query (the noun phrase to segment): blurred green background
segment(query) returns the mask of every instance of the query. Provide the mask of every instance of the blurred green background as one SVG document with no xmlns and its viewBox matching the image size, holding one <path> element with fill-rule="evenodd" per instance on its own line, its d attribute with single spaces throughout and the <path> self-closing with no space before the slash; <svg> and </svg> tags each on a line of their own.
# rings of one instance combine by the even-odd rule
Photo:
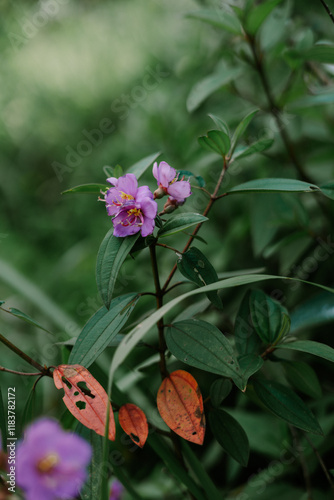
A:
<svg viewBox="0 0 334 500">
<path fill-rule="evenodd" d="M 214 127 L 208 112 L 223 117 L 232 130 L 251 109 L 265 106 L 265 98 L 256 74 L 248 69 L 242 56 L 243 44 L 232 35 L 184 16 L 187 12 L 209 5 L 224 6 L 224 2 L 133 0 L 114 1 L 52 0 L 41 2 L 0 1 L 0 111 L 0 298 L 6 301 L 5 307 L 18 307 L 55 333 L 54 338 L 5 313 L 0 314 L 1 332 L 43 363 L 60 358 L 59 349 L 51 347 L 53 342 L 77 335 L 84 324 L 101 305 L 95 282 L 96 252 L 111 222 L 95 195 L 61 195 L 69 187 L 88 182 L 105 183 L 104 165 L 121 165 L 125 171 L 138 160 L 156 151 L 176 169 L 190 170 L 206 180 L 208 190 L 212 189 L 221 167 L 219 159 L 200 149 L 196 139 Z M 312 256 L 319 243 L 317 238 L 332 242 L 333 204 L 325 199 L 326 221 L 321 207 L 313 197 L 306 195 L 260 197 L 229 197 L 214 209 L 201 234 L 210 244 L 195 242 L 206 253 L 219 273 L 260 267 L 269 273 L 297 276 L 306 258 Z M 333 39 L 333 25 L 319 2 L 300 1 L 284 1 L 269 17 L 261 32 L 261 40 L 267 52 L 268 74 L 276 95 L 284 95 L 283 106 L 314 91 L 321 85 L 328 90 L 332 89 L 333 66 L 321 67 L 322 83 L 312 71 L 293 71 L 293 55 L 285 53 L 287 47 Z M 289 109 L 283 117 L 307 172 L 318 184 L 334 179 L 333 153 L 334 111 L 332 105 Z M 258 177 L 296 177 L 271 116 L 262 110 L 249 128 L 246 142 L 252 142 L 267 133 L 275 138 L 275 144 L 265 156 L 257 155 L 238 164 L 226 177 L 225 188 Z M 187 98 L 194 85 L 223 64 L 239 65 L 243 71 L 241 77 L 212 95 L 191 114 L 186 107 Z M 119 279 L 117 293 L 136 290 L 151 291 L 147 277 L 151 270 L 145 251 L 132 260 L 128 259 Z M 225 294 L 224 313 L 209 309 L 205 317 L 228 332 L 244 291 L 237 289 Z M 333 284 L 333 258 L 330 252 L 329 257 L 303 277 L 329 286 Z M 285 296 L 287 307 L 292 308 L 316 291 L 279 283 L 279 292 Z M 12 368 L 26 369 L 26 365 L 1 345 L 0 363 Z M 162 276 L 166 278 L 176 258 L 173 252 L 159 252 Z M 195 189 L 194 194 L 182 210 L 202 211 L 207 201 Z M 181 249 L 187 238 L 170 238 L 168 243 Z M 148 170 L 143 179 L 153 190 L 156 183 Z M 319 332 L 318 340 L 328 340 L 329 326 Z M 284 238 L 299 232 L 300 236 L 275 247 Z M 20 380 L 22 394 L 26 391 L 25 381 Z M 264 286 L 268 292 L 274 290 L 273 284 Z M 136 309 L 134 319 L 145 311 Z M 1 378 L 11 384 L 11 375 Z"/>
</svg>

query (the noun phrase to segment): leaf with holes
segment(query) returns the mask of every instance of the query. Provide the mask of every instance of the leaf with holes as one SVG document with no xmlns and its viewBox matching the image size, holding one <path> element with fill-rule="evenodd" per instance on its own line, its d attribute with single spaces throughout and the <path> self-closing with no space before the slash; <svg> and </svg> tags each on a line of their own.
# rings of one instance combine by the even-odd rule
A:
<svg viewBox="0 0 334 500">
<path fill-rule="evenodd" d="M 143 411 L 137 406 L 129 403 L 122 406 L 119 410 L 119 423 L 122 428 L 131 438 L 133 442 L 142 448 L 146 441 L 148 434 L 148 425 L 146 417 Z"/>
<path fill-rule="evenodd" d="M 113 412 L 106 392 L 103 388 L 87 369 L 80 365 L 75 365 L 60 365 L 54 369 L 53 375 L 55 386 L 59 389 L 63 389 L 65 393 L 63 400 L 68 409 L 78 421 L 88 428 L 93 430 L 98 434 L 104 436 L 105 432 L 107 411 L 108 405 L 110 410 L 109 419 L 109 439 L 115 441 L 115 424 Z"/>
<path fill-rule="evenodd" d="M 177 370 L 164 379 L 158 391 L 157 400 L 158 409 L 161 416 L 169 428 L 186 440 L 199 444 L 203 444 L 205 432 L 205 419 L 202 396 L 198 384 L 192 375 L 183 370 Z"/>
</svg>

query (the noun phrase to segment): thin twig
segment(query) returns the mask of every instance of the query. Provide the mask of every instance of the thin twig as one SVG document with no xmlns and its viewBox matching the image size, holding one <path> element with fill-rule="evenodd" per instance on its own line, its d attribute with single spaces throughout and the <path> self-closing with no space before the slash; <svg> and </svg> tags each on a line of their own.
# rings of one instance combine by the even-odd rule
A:
<svg viewBox="0 0 334 500">
<path fill-rule="evenodd" d="M 324 463 L 317 449 L 307 435 L 305 433 L 305 439 L 306 439 L 313 450 L 320 464 L 321 468 L 322 468 L 327 479 L 330 485 L 332 490 L 334 491 L 334 484 L 332 479 L 325 464 Z"/>
<path fill-rule="evenodd" d="M 225 174 L 228 167 L 228 163 L 224 157 L 224 162 L 223 167 L 221 172 L 214 191 L 212 195 L 210 195 L 210 199 L 203 213 L 203 216 L 207 216 L 213 205 L 215 201 L 221 197 L 218 194 L 220 188 Z M 195 228 L 183 250 L 182 253 L 185 253 L 189 248 L 202 225 L 200 222 Z M 162 289 L 163 292 L 166 293 L 167 288 L 175 273 L 177 268 L 175 263 Z"/>
<path fill-rule="evenodd" d="M 326 3 L 325 2 L 324 0 L 320 0 L 326 11 L 333 23 L 334 23 L 334 18 L 333 14 Z"/>
<path fill-rule="evenodd" d="M 17 371 L 5 368 L 5 367 L 0 366 L 0 371 L 6 372 L 19 375 L 26 376 L 39 376 L 42 374 L 39 372 L 33 373 L 29 373 Z"/>
<path fill-rule="evenodd" d="M 156 246 L 158 246 L 169 249 L 175 252 L 176 253 L 181 254 L 181 252 L 173 247 L 169 246 L 165 244 L 160 243 L 156 243 Z"/>
<path fill-rule="evenodd" d="M 6 338 L 2 335 L 0 333 L 0 341 L 4 344 L 10 349 L 23 359 L 30 364 L 35 368 L 40 371 L 41 374 L 52 377 L 52 375 L 50 372 L 49 368 L 46 368 L 41 365 L 36 361 L 28 355 L 26 354 L 22 351 Z"/>
</svg>

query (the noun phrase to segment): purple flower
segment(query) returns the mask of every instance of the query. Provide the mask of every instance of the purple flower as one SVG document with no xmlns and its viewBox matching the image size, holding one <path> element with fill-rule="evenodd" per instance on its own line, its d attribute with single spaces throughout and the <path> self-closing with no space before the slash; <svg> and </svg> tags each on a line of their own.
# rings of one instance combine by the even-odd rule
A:
<svg viewBox="0 0 334 500">
<path fill-rule="evenodd" d="M 172 200 L 176 200 L 179 204 L 183 203 L 187 197 L 191 196 L 191 187 L 189 181 L 178 180 L 178 175 L 175 169 L 171 167 L 164 161 L 159 163 L 159 167 L 156 161 L 153 167 L 153 174 L 157 181 L 159 188 L 155 191 L 154 196 L 156 198 L 160 198 L 167 194 L 171 197 Z"/>
<path fill-rule="evenodd" d="M 124 486 L 116 479 L 114 480 L 113 480 L 111 485 L 110 496 L 109 500 L 121 500 L 123 495 L 124 490 Z"/>
<path fill-rule="evenodd" d="M 25 432 L 24 440 L 17 445 L 17 485 L 25 491 L 25 500 L 49 500 L 70 499 L 78 495 L 86 478 L 86 467 L 89 463 L 91 458 L 91 447 L 85 440 L 75 434 L 63 431 L 59 424 L 54 419 L 42 418 L 33 423 Z"/>
<path fill-rule="evenodd" d="M 144 238 L 153 232 L 155 225 L 155 218 L 157 214 L 157 204 L 153 199 L 153 195 L 147 186 L 142 186 L 138 188 L 138 182 L 134 174 L 126 174 L 118 179 L 111 177 L 106 180 L 114 186 L 107 191 L 105 195 L 106 208 L 109 215 L 113 217 L 114 236 L 121 237 L 132 235 L 140 231 Z"/>
</svg>

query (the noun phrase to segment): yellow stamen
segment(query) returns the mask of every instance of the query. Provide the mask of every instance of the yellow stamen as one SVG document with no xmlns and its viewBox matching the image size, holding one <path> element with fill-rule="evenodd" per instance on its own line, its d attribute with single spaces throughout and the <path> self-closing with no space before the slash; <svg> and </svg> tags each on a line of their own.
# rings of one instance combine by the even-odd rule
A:
<svg viewBox="0 0 334 500">
<path fill-rule="evenodd" d="M 132 216 L 139 217 L 140 217 L 141 213 L 141 210 L 136 208 L 134 208 L 127 211 L 127 212 L 129 216 L 134 215 Z"/>
<path fill-rule="evenodd" d="M 59 462 L 59 456 L 55 453 L 50 453 L 40 460 L 38 461 L 37 466 L 38 471 L 42 473 L 47 473 L 51 471 Z"/>
<path fill-rule="evenodd" d="M 126 192 L 121 191 L 121 198 L 124 200 L 132 200 L 135 198 L 132 195 L 128 194 L 124 193 Z"/>
</svg>

